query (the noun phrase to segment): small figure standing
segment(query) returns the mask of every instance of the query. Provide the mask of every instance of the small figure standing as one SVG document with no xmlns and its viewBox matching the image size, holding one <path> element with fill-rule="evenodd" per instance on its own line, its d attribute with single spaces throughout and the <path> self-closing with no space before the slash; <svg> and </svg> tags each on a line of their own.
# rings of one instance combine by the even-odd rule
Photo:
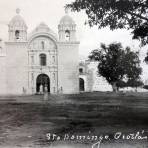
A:
<svg viewBox="0 0 148 148">
<path fill-rule="evenodd" d="M 44 101 L 47 101 L 48 99 L 48 88 L 46 84 L 45 83 L 44 94 Z"/>
<path fill-rule="evenodd" d="M 23 94 L 24 96 L 26 94 L 26 90 L 23 86 L 22 90 L 23 88 Z"/>
<path fill-rule="evenodd" d="M 42 94 L 43 94 L 43 85 L 41 84 L 39 89 L 39 93 Z"/>
<path fill-rule="evenodd" d="M 63 87 L 61 85 L 60 91 L 62 95 L 63 93 Z"/>
</svg>

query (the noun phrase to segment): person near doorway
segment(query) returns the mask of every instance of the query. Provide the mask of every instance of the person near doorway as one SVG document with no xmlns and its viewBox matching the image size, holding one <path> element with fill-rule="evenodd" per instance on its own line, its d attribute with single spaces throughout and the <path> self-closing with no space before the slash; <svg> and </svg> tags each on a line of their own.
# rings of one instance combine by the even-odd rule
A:
<svg viewBox="0 0 148 148">
<path fill-rule="evenodd" d="M 47 101 L 48 99 L 48 89 L 47 84 L 45 84 L 44 91 L 44 101 Z"/>
<path fill-rule="evenodd" d="M 43 85 L 41 84 L 39 88 L 39 93 L 42 94 L 43 94 Z"/>
</svg>

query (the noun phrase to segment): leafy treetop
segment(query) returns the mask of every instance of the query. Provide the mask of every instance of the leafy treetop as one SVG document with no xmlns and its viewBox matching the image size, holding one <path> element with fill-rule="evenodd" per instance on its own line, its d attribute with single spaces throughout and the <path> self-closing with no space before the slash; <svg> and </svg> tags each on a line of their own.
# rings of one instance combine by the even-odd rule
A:
<svg viewBox="0 0 148 148">
<path fill-rule="evenodd" d="M 98 25 L 98 29 L 109 26 L 111 30 L 118 29 L 126 28 L 127 29 L 132 29 L 133 39 L 138 39 L 140 40 L 142 45 L 148 44 L 148 0 L 76 0 L 70 4 L 66 4 L 66 8 L 70 8 L 72 11 L 76 11 L 78 12 L 82 10 L 84 10 L 86 13 L 88 17 L 88 24 L 91 26 Z"/>
<path fill-rule="evenodd" d="M 115 88 L 125 87 L 129 86 L 132 87 L 136 87 L 142 84 L 140 80 L 140 75 L 142 72 L 142 70 L 140 66 L 140 62 L 139 57 L 137 52 L 133 52 L 129 47 L 126 47 L 124 50 L 121 44 L 122 43 L 113 43 L 108 45 L 102 44 L 101 45 L 100 49 L 94 50 L 90 53 L 89 58 L 90 60 L 94 60 L 99 62 L 98 67 L 98 71 L 99 75 L 100 75 L 106 79 L 108 83 L 112 85 L 114 91 L 115 90 L 117 90 Z"/>
</svg>

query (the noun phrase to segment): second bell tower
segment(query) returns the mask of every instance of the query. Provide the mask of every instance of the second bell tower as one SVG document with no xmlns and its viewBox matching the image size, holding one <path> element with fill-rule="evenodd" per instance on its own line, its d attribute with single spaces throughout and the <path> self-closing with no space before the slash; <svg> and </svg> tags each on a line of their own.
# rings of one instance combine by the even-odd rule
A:
<svg viewBox="0 0 148 148">
<path fill-rule="evenodd" d="M 59 82 L 58 84 L 60 92 L 62 91 L 63 93 L 68 94 L 78 93 L 79 91 L 79 74 L 78 70 L 79 64 L 79 43 L 76 38 L 76 25 L 72 18 L 66 13 L 66 15 L 62 17 L 58 26 L 59 32 L 58 52 L 58 74 Z"/>
<path fill-rule="evenodd" d="M 59 41 L 68 42 L 76 41 L 76 25 L 72 18 L 69 16 L 67 12 L 66 11 L 66 15 L 62 17 L 61 21 L 60 19 L 60 24 L 58 25 L 59 35 Z"/>
</svg>

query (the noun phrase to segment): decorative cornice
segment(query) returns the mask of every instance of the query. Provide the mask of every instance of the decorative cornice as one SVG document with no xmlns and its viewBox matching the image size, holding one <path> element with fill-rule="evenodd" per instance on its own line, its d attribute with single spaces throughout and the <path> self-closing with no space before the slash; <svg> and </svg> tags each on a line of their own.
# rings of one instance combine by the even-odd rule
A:
<svg viewBox="0 0 148 148">
<path fill-rule="evenodd" d="M 0 54 L 0 57 L 6 57 L 6 54 Z"/>
<path fill-rule="evenodd" d="M 63 44 L 67 45 L 74 44 L 80 44 L 80 42 L 78 41 L 71 41 L 67 42 L 63 41 L 58 41 L 57 44 Z"/>
<path fill-rule="evenodd" d="M 7 44 L 27 44 L 29 42 L 26 41 L 22 42 L 24 41 L 16 42 L 12 41 L 8 41 L 4 43 Z"/>
<path fill-rule="evenodd" d="M 29 65 L 29 68 L 32 69 L 41 69 L 42 67 L 42 70 L 53 69 L 57 69 L 57 65 L 45 66 L 38 66 L 34 65 L 33 67 L 33 65 Z"/>
</svg>

